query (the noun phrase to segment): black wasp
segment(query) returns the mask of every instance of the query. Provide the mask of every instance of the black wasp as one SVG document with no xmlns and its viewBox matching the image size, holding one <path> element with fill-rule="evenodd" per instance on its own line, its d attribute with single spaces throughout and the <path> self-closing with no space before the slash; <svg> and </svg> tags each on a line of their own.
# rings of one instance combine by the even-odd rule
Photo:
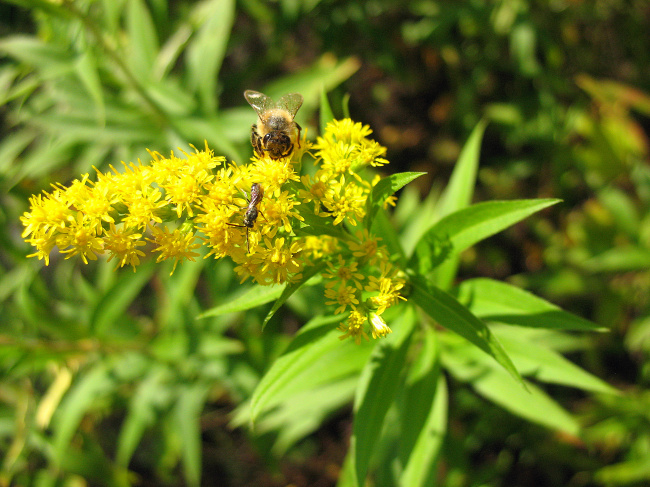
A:
<svg viewBox="0 0 650 487">
<path fill-rule="evenodd" d="M 243 224 L 228 223 L 230 226 L 246 228 L 246 232 L 247 252 L 250 253 L 249 238 L 249 229 L 253 228 L 258 216 L 258 214 L 262 211 L 257 208 L 261 201 L 264 193 L 263 189 L 259 183 L 253 183 L 251 187 L 251 195 L 249 200 L 247 195 L 248 206 L 244 215 Z"/>
</svg>

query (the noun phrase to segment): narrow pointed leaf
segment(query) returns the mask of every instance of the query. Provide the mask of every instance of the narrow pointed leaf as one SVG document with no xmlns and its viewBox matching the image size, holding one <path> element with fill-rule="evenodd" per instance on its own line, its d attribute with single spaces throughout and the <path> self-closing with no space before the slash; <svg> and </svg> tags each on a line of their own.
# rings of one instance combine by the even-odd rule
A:
<svg viewBox="0 0 650 487">
<path fill-rule="evenodd" d="M 118 385 L 116 378 L 112 375 L 108 365 L 103 362 L 99 362 L 73 385 L 57 410 L 54 423 L 54 438 L 53 447 L 57 458 L 63 458 L 69 454 L 70 443 L 85 414 L 98 404 L 99 400 L 116 389 Z"/>
<path fill-rule="evenodd" d="M 119 433 L 116 461 L 118 465 L 127 468 L 132 457 L 145 432 L 155 422 L 157 413 L 161 406 L 169 401 L 169 384 L 165 382 L 170 379 L 168 369 L 164 367 L 159 367 L 144 378 L 131 398 L 128 413 Z"/>
<path fill-rule="evenodd" d="M 429 267 L 438 263 L 436 259 L 427 258 L 431 255 L 439 255 L 441 247 L 446 249 L 444 256 L 456 255 L 478 242 L 503 230 L 536 212 L 561 201 L 556 199 L 537 199 L 530 200 L 494 201 L 479 203 L 453 213 L 443 218 L 431 227 L 423 236 L 418 243 L 411 261 L 411 266 L 417 266 L 420 273 L 426 275 L 433 269 Z"/>
<path fill-rule="evenodd" d="M 580 428 L 578 422 L 563 408 L 543 391 L 533 384 L 526 383 L 526 388 L 524 388 L 500 369 L 489 369 L 472 382 L 473 387 L 483 396 L 507 410 L 525 419 L 549 428 L 577 436 Z"/>
<path fill-rule="evenodd" d="M 381 433 L 385 416 L 397 392 L 415 320 L 413 310 L 409 307 L 407 312 L 394 322 L 394 332 L 377 344 L 370 360 L 363 371 L 355 400 L 355 414 L 353 431 L 350 448 L 354 470 L 358 485 L 363 485 L 367 474 L 370 459 Z"/>
<path fill-rule="evenodd" d="M 281 403 L 291 396 L 356 373 L 362 366 L 372 349 L 368 344 L 357 345 L 352 341 L 341 341 L 338 337 L 341 332 L 336 329 L 336 324 L 342 320 L 340 316 L 317 317 L 305 325 L 296 335 L 285 352 L 273 364 L 259 383 L 252 397 L 249 414 L 251 423 L 255 424 L 260 415 Z"/>
<path fill-rule="evenodd" d="M 151 79 L 155 59 L 159 48 L 157 34 L 153 20 L 145 2 L 141 0 L 130 0 L 127 4 L 126 14 L 127 24 L 127 28 L 130 41 L 129 62 L 129 66 L 132 72 L 136 73 L 140 81 Z"/>
<path fill-rule="evenodd" d="M 451 295 L 420 278 L 412 279 L 412 291 L 408 298 L 416 304 L 439 324 L 463 337 L 491 356 L 516 380 L 523 385 L 523 381 L 519 373 L 501 345 L 484 322 L 474 315 Z"/>
<path fill-rule="evenodd" d="M 327 265 L 327 263 L 323 262 L 303 270 L 302 273 L 302 277 L 298 280 L 290 283 L 286 285 L 280 297 L 276 300 L 271 309 L 267 314 L 263 322 L 262 327 L 263 329 L 281 306 L 299 289 L 313 277 L 320 273 Z"/>
<path fill-rule="evenodd" d="M 484 320 L 535 328 L 545 328 L 562 330 L 599 331 L 608 331 L 606 328 L 567 312 L 555 305 L 522 289 L 507 283 L 485 278 L 465 280 L 458 288 L 456 295 L 460 302 L 469 307 L 475 315 Z"/>
<path fill-rule="evenodd" d="M 382 179 L 373 187 L 370 195 L 367 200 L 366 218 L 366 228 L 370 227 L 377 211 L 383 206 L 387 198 L 406 185 L 420 176 L 427 173 L 421 172 L 405 172 L 398 173 Z"/>
<path fill-rule="evenodd" d="M 287 285 L 273 285 L 267 286 L 255 285 L 238 297 L 231 300 L 223 304 L 210 309 L 199 315 L 198 318 L 204 318 L 242 311 L 248 310 L 275 300 L 281 296 Z"/>
<path fill-rule="evenodd" d="M 436 218 L 442 218 L 466 207 L 471 203 L 475 186 L 479 163 L 481 143 L 487 123 L 482 120 L 476 126 L 462 149 L 448 185 L 445 189 L 436 208 Z M 460 257 L 457 253 L 446 256 L 443 262 L 435 262 L 437 269 L 432 275 L 433 282 L 443 289 L 450 289 L 457 272 Z"/>
<path fill-rule="evenodd" d="M 185 482 L 190 487 L 199 487 L 201 483 L 201 467 L 202 461 L 200 416 L 204 406 L 207 395 L 211 388 L 210 384 L 200 383 L 194 383 L 183 387 L 174 411 L 176 432 L 181 441 L 181 457 L 183 462 Z"/>
<path fill-rule="evenodd" d="M 408 461 L 400 478 L 400 487 L 426 487 L 432 485 L 436 467 L 447 431 L 448 411 L 448 392 L 445 377 L 440 375 L 437 380 L 437 384 L 432 408 L 421 429 L 416 442 L 408 457 Z"/>
<path fill-rule="evenodd" d="M 464 146 L 459 157 L 449 182 L 442 196 L 438 209 L 438 216 L 443 217 L 464 208 L 469 205 L 472 200 L 473 192 L 476 182 L 476 175 L 478 170 L 480 150 L 483 135 L 487 122 L 481 121 L 474 129 Z"/>
<path fill-rule="evenodd" d="M 334 120 L 334 115 L 331 108 L 325 89 L 324 88 L 321 90 L 320 103 L 319 124 L 321 133 L 324 133 L 326 125 L 331 121 Z"/>
<path fill-rule="evenodd" d="M 203 4 L 205 20 L 188 46 L 187 51 L 188 77 L 204 106 L 204 113 L 213 113 L 217 110 L 216 88 L 220 69 L 225 56 L 235 15 L 235 0 L 211 0 Z"/>
</svg>

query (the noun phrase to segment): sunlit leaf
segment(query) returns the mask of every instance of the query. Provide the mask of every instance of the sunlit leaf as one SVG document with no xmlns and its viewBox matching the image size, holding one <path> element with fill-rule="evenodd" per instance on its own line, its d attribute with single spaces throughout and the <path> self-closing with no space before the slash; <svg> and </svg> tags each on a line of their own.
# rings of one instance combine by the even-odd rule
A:
<svg viewBox="0 0 650 487">
<path fill-rule="evenodd" d="M 398 390 L 400 376 L 402 372 L 415 320 L 415 316 L 411 308 L 404 308 L 408 310 L 391 323 L 394 330 L 388 337 L 382 339 L 377 345 L 361 376 L 355 400 L 355 417 L 349 452 L 358 484 L 363 486 L 372 454 L 383 427 L 384 418 Z"/>
<path fill-rule="evenodd" d="M 508 355 L 487 326 L 452 296 L 430 283 L 420 278 L 412 280 L 412 291 L 408 299 L 416 304 L 439 324 L 463 337 L 494 358 L 514 379 L 522 384 L 522 379 Z"/>
</svg>

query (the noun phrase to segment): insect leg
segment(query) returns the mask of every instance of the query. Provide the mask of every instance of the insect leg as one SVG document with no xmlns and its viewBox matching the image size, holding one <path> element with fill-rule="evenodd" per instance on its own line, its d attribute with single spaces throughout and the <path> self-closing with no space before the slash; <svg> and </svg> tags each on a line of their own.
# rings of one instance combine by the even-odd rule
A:
<svg viewBox="0 0 650 487">
<path fill-rule="evenodd" d="M 298 130 L 297 145 L 298 148 L 300 148 L 300 140 L 301 126 L 297 123 L 295 123 L 296 126 Z"/>
</svg>

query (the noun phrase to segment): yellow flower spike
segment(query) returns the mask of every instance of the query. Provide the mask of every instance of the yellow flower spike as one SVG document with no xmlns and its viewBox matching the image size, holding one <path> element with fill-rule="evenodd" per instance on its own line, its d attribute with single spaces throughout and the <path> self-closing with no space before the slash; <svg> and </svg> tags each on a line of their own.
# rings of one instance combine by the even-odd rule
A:
<svg viewBox="0 0 650 487">
<path fill-rule="evenodd" d="M 56 237 L 44 237 L 40 238 L 27 239 L 26 242 L 35 247 L 37 251 L 33 253 L 27 255 L 27 257 L 36 257 L 40 260 L 45 260 L 45 265 L 49 265 L 49 256 L 51 252 L 56 245 Z"/>
<path fill-rule="evenodd" d="M 340 252 L 339 240 L 334 237 L 327 235 L 322 235 L 318 236 L 308 236 L 304 239 L 303 248 L 303 257 L 306 259 L 312 259 L 317 260 Z"/>
<path fill-rule="evenodd" d="M 359 304 L 358 293 L 360 292 L 354 287 L 341 284 L 337 290 L 330 288 L 325 288 L 325 297 L 330 300 L 325 302 L 328 305 L 334 305 L 338 304 L 339 306 L 334 313 L 339 314 L 344 312 L 348 306 L 354 307 Z"/>
<path fill-rule="evenodd" d="M 345 176 L 341 176 L 339 180 L 334 180 L 330 186 L 331 190 L 326 195 L 322 202 L 323 206 L 327 209 L 327 212 L 321 212 L 319 216 L 325 216 L 329 215 L 334 217 L 334 225 L 338 225 L 345 219 L 354 226 L 358 225 L 356 221 L 362 219 L 365 215 L 365 207 L 366 199 L 363 188 L 352 182 L 346 182 Z"/>
<path fill-rule="evenodd" d="M 244 242 L 245 235 L 239 228 L 231 226 L 227 224 L 235 213 L 234 207 L 216 204 L 213 199 L 205 198 L 201 210 L 193 221 L 204 235 L 203 240 L 211 250 L 206 256 L 214 255 L 215 258 L 221 258 L 232 252 L 235 245 L 242 245 Z"/>
<path fill-rule="evenodd" d="M 321 148 L 321 140 L 326 143 L 331 144 L 333 140 L 340 141 L 350 144 L 359 144 L 367 138 L 372 132 L 369 126 L 358 122 L 354 122 L 348 118 L 340 120 L 334 120 L 327 123 L 323 137 L 318 139 L 318 143 L 314 146 L 317 150 Z"/>
<path fill-rule="evenodd" d="M 314 203 L 314 214 L 318 215 L 320 212 L 321 205 L 327 194 L 330 190 L 330 185 L 331 175 L 321 170 L 316 172 L 313 181 L 309 175 L 305 175 L 301 177 L 301 184 L 306 189 L 298 189 L 298 197 L 306 204 L 312 202 Z"/>
<path fill-rule="evenodd" d="M 147 255 L 142 251 L 138 248 L 147 244 L 142 239 L 142 234 L 132 229 L 124 227 L 117 228 L 111 223 L 110 229 L 104 237 L 105 249 L 111 254 L 107 261 L 110 262 L 114 257 L 117 261 L 116 269 L 130 264 L 136 272 L 136 266 L 140 264 L 140 258 Z"/>
<path fill-rule="evenodd" d="M 262 185 L 268 194 L 280 189 L 285 184 L 290 181 L 299 181 L 300 177 L 295 171 L 294 166 L 289 158 L 273 159 L 267 156 L 261 157 L 254 156 L 252 159 L 253 163 L 250 172 L 250 178 L 252 183 L 256 182 Z"/>
<path fill-rule="evenodd" d="M 292 226 L 291 221 L 294 220 L 304 221 L 304 219 L 297 210 L 293 209 L 297 206 L 301 204 L 295 197 L 287 191 L 282 191 L 277 188 L 273 194 L 267 195 L 261 206 L 262 212 L 261 224 L 270 226 L 269 230 L 281 227 L 289 235 L 292 231 Z"/>
<path fill-rule="evenodd" d="M 380 259 L 387 259 L 387 254 L 384 247 L 379 245 L 380 238 L 370 234 L 366 229 L 355 232 L 355 237 L 358 241 L 348 241 L 347 244 L 354 257 L 356 257 L 363 261 L 368 262 L 372 265 L 376 265 Z"/>
<path fill-rule="evenodd" d="M 167 182 L 161 185 L 166 194 L 165 199 L 167 203 L 175 206 L 177 216 L 179 219 L 184 211 L 192 218 L 193 214 L 192 205 L 198 204 L 204 194 L 205 186 L 213 177 L 205 172 L 199 175 L 182 174 L 174 178 L 169 178 Z"/>
<path fill-rule="evenodd" d="M 285 238 L 276 238 L 273 242 L 268 238 L 264 238 L 265 249 L 261 251 L 261 268 L 259 276 L 254 276 L 258 282 L 264 282 L 268 284 L 275 283 L 279 284 L 288 281 L 289 275 L 296 275 L 302 270 L 303 264 L 302 260 L 298 258 L 301 248 L 300 244 L 296 242 L 289 243 Z"/>
<path fill-rule="evenodd" d="M 268 284 L 264 281 L 257 280 L 261 278 L 259 265 L 251 259 L 245 259 L 245 250 L 242 251 L 240 251 L 240 255 L 239 259 L 236 255 L 231 255 L 234 261 L 240 264 L 234 268 L 235 273 L 241 276 L 240 284 L 246 281 L 250 276 L 259 284 L 263 285 Z"/>
<path fill-rule="evenodd" d="M 59 233 L 56 237 L 56 246 L 60 249 L 60 253 L 69 254 L 66 259 L 79 255 L 85 264 L 90 260 L 97 260 L 97 254 L 102 254 L 104 251 L 104 245 L 101 236 L 97 234 L 100 228 L 96 223 L 96 221 L 85 219 L 83 213 L 78 213 L 76 218 L 69 220 L 67 226 L 59 231 Z"/>
<path fill-rule="evenodd" d="M 405 283 L 389 260 L 388 249 L 380 244 L 380 239 L 363 229 L 349 235 L 348 230 L 363 221 L 368 196 L 379 177 L 370 182 L 357 173 L 358 168 L 384 165 L 385 148 L 367 137 L 373 132 L 366 126 L 347 119 L 329 123 L 323 135 L 313 147 L 303 137 L 300 150 L 294 151 L 294 158 L 253 157 L 248 165 L 225 164 L 225 158 L 216 156 L 208 149 L 166 157 L 157 152 L 151 152 L 151 164 L 124 163 L 122 174 L 113 167 L 105 174 L 98 170 L 95 183 L 86 174 L 66 188 L 57 184 L 51 192 L 30 198 L 31 209 L 20 218 L 24 226 L 23 238 L 36 248 L 34 255 L 49 264 L 49 254 L 55 245 L 69 257 L 78 254 L 85 263 L 106 252 L 118 267 L 131 266 L 134 270 L 146 256 L 146 240 L 153 242 L 157 260 L 174 259 L 173 274 L 178 262 L 195 259 L 199 245 L 208 246 L 207 256 L 230 257 L 235 264 L 235 271 L 243 283 L 249 277 L 259 284 L 285 283 L 300 279 L 303 267 L 327 262 L 327 268 L 322 274 L 325 280 L 325 301 L 338 314 L 348 312 L 348 317 L 339 327 L 343 338 L 350 337 L 358 343 L 371 332 L 374 338 L 386 336 L 390 330 L 380 316 L 386 309 L 404 299 L 400 294 Z M 314 175 L 299 176 L 300 158 L 311 146 L 314 150 L 319 167 Z M 319 217 L 324 225 L 342 225 L 332 235 L 312 234 L 321 228 Z M 250 201 L 253 184 L 259 184 L 252 206 Z M 168 229 L 162 222 L 172 221 L 175 230 Z M 394 197 L 388 197 L 383 204 L 394 204 Z M 300 222 L 308 223 L 301 233 Z"/>
<path fill-rule="evenodd" d="M 371 311 L 370 316 L 370 321 L 372 329 L 372 335 L 374 339 L 378 338 L 382 338 L 392 332 L 392 331 L 380 315 L 380 314 Z"/>
<path fill-rule="evenodd" d="M 170 275 L 172 275 L 178 263 L 184 260 L 188 260 L 193 261 L 199 254 L 192 250 L 199 248 L 201 244 L 194 244 L 196 237 L 193 232 L 184 232 L 179 229 L 175 229 L 172 233 L 165 227 L 159 227 L 157 226 L 152 228 L 152 238 L 148 240 L 158 246 L 152 251 L 160 253 L 155 262 L 170 259 L 174 259 L 174 264 Z"/>
<path fill-rule="evenodd" d="M 162 223 L 162 219 L 156 215 L 156 210 L 166 206 L 166 202 L 162 199 L 162 192 L 158 189 L 143 185 L 138 190 L 131 194 L 125 194 L 124 201 L 128 212 L 123 219 L 123 223 L 127 226 L 144 230 L 151 222 Z"/>
<path fill-rule="evenodd" d="M 353 155 L 355 151 L 355 147 L 343 142 L 336 142 L 338 143 L 327 145 L 315 154 L 318 157 L 322 159 L 320 163 L 323 171 L 333 177 L 346 173 L 350 168 L 354 159 Z"/>
<path fill-rule="evenodd" d="M 352 261 L 346 262 L 339 253 L 337 256 L 337 262 L 328 261 L 328 271 L 324 271 L 322 275 L 326 279 L 331 280 L 325 284 L 325 288 L 331 288 L 340 283 L 346 283 L 352 281 L 356 288 L 360 290 L 362 289 L 361 281 L 365 279 L 364 275 L 358 272 L 358 262 Z"/>
<path fill-rule="evenodd" d="M 367 320 L 366 313 L 355 309 L 353 309 L 349 314 L 347 320 L 339 325 L 338 329 L 344 333 L 338 337 L 341 340 L 348 338 L 353 338 L 358 346 L 361 342 L 361 338 L 364 338 L 367 342 L 369 339 L 364 329 L 364 326 Z"/>
<path fill-rule="evenodd" d="M 41 195 L 35 195 L 30 198 L 30 212 L 25 212 L 21 217 L 21 221 L 25 227 L 21 236 L 25 239 L 31 235 L 37 240 L 42 238 L 46 235 L 50 235 L 58 229 L 65 227 L 67 221 L 75 214 L 66 200 L 64 191 L 57 189 L 50 194 L 45 192 Z"/>
</svg>

